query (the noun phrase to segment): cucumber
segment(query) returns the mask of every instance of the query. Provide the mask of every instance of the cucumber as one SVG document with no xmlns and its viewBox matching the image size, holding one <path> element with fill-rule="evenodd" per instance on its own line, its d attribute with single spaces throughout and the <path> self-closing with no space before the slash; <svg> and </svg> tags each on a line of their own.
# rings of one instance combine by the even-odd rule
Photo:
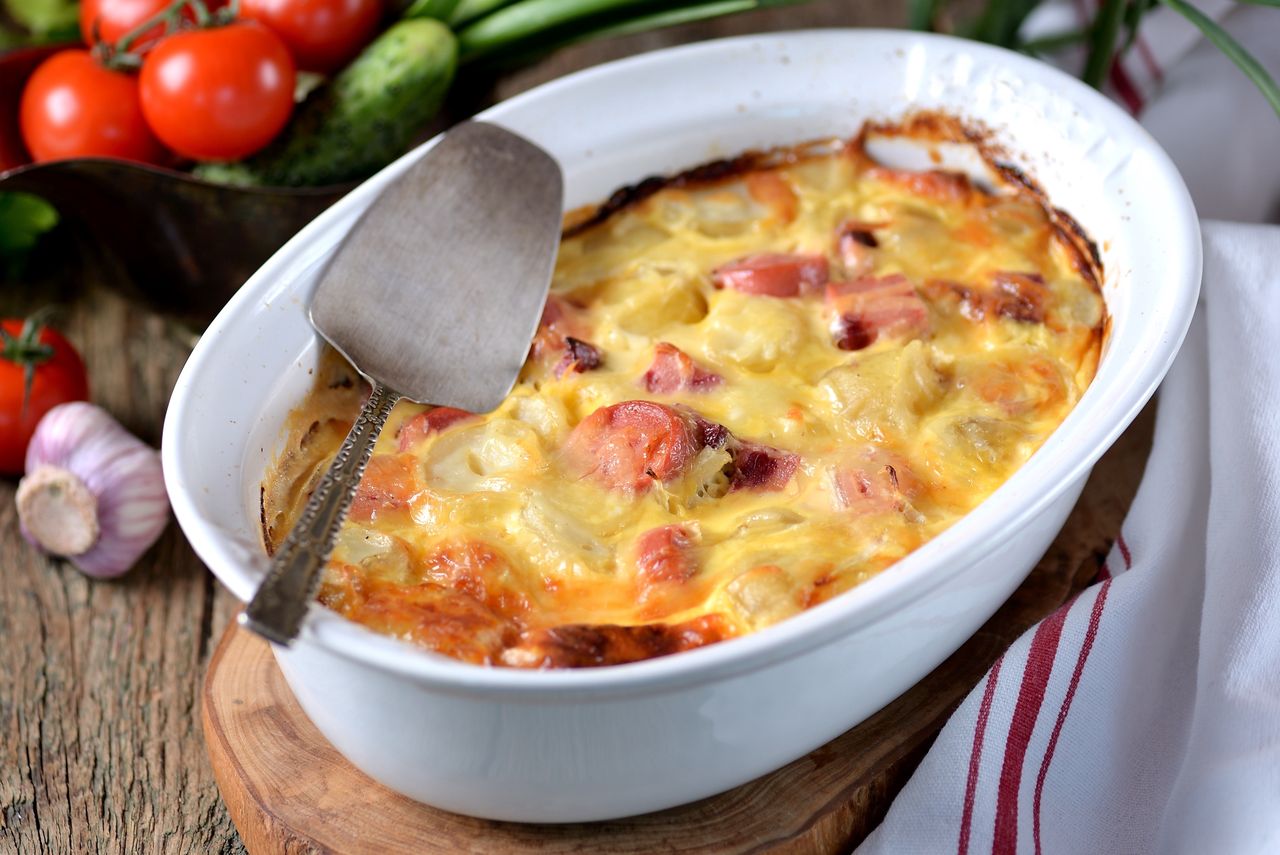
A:
<svg viewBox="0 0 1280 855">
<path fill-rule="evenodd" d="M 452 81 L 458 60 L 457 42 L 451 31 L 437 20 L 426 18 L 400 21 L 384 32 L 326 86 L 314 93 L 297 110 L 282 135 L 261 152 L 239 163 L 198 163 L 193 173 L 204 180 L 238 186 L 320 186 L 365 178 L 403 153 L 439 108 Z"/>
</svg>

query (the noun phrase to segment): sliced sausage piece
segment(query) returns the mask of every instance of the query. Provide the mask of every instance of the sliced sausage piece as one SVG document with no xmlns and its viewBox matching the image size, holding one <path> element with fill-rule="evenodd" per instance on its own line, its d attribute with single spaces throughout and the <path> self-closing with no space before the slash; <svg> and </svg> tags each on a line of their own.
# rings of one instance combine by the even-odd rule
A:
<svg viewBox="0 0 1280 855">
<path fill-rule="evenodd" d="M 958 303 L 960 313 L 969 320 L 980 322 L 990 316 L 999 316 L 1025 323 L 1042 323 L 1045 318 L 1045 311 L 1051 292 L 1041 275 L 1037 273 L 1000 271 L 992 274 L 990 286 L 973 285 L 945 280 L 931 280 L 925 283 L 924 289 L 934 300 Z"/>
<path fill-rule="evenodd" d="M 397 438 L 399 452 L 409 451 L 428 436 L 441 431 L 460 421 L 471 418 L 474 414 L 467 411 L 451 407 L 436 407 L 420 413 L 407 420 L 401 425 Z"/>
<path fill-rule="evenodd" d="M 682 390 L 701 392 L 717 386 L 722 380 L 721 376 L 700 366 L 687 354 L 673 345 L 666 342 L 659 342 L 655 347 L 654 360 L 641 379 L 642 384 L 647 391 L 657 394 L 669 394 Z"/>
<path fill-rule="evenodd" d="M 794 297 L 819 291 L 829 278 L 829 264 L 824 255 L 765 253 L 745 257 L 716 268 L 711 275 L 716 288 L 729 288 L 748 294 L 777 297 Z"/>
<path fill-rule="evenodd" d="M 420 491 L 422 486 L 419 480 L 417 459 L 407 454 L 377 454 L 370 458 L 351 505 L 349 516 L 356 521 L 368 521 L 392 512 L 408 509 L 414 496 Z"/>
<path fill-rule="evenodd" d="M 652 529 L 643 533 L 637 538 L 635 546 L 635 558 L 638 574 L 645 583 L 666 582 L 682 582 L 692 577 L 698 568 L 691 551 L 697 542 L 696 531 L 685 525 L 673 524 Z"/>
<path fill-rule="evenodd" d="M 695 550 L 700 538 L 696 525 L 673 524 L 652 529 L 641 534 L 636 540 L 634 550 L 636 570 L 636 602 L 641 607 L 640 614 L 646 619 L 656 619 L 693 607 L 704 593 L 699 591 L 698 586 L 687 584 L 698 571 L 698 563 Z"/>
<path fill-rule="evenodd" d="M 1037 273 L 1002 272 L 993 274 L 994 298 L 994 308 L 998 315 L 1027 323 L 1043 323 L 1045 316 L 1045 306 L 1050 294 L 1049 289 L 1041 275 Z"/>
<path fill-rule="evenodd" d="M 800 455 L 757 443 L 740 440 L 733 449 L 733 470 L 730 482 L 730 491 L 746 489 L 767 492 L 781 490 L 786 486 L 797 470 L 801 459 Z"/>
<path fill-rule="evenodd" d="M 722 447 L 731 439 L 731 434 L 725 426 L 707 419 L 689 408 L 679 408 L 691 421 L 700 450 L 707 447 L 717 449 Z"/>
<path fill-rule="evenodd" d="M 709 614 L 678 624 L 648 624 L 633 626 L 574 624 L 522 632 L 515 643 L 501 653 L 501 663 L 512 667 L 535 668 L 562 668 L 595 667 L 633 662 L 672 654 L 711 644 L 732 636 L 732 628 L 719 614 Z"/>
<path fill-rule="evenodd" d="M 571 336 L 566 336 L 564 340 L 565 352 L 555 370 L 555 375 L 558 379 L 568 372 L 580 373 L 598 368 L 603 364 L 603 358 L 601 352 L 595 345 Z"/>
<path fill-rule="evenodd" d="M 570 337 L 585 341 L 590 335 L 589 326 L 581 316 L 581 309 L 569 301 L 554 294 L 550 294 L 547 299 L 540 322 L 532 343 L 530 354 L 533 359 L 558 360 L 565 352 L 567 347 L 566 340 Z"/>
<path fill-rule="evenodd" d="M 773 171 L 747 173 L 745 180 L 748 193 L 754 201 L 766 207 L 782 222 L 791 222 L 796 217 L 799 201 L 790 183 Z"/>
<path fill-rule="evenodd" d="M 885 227 L 885 223 L 868 223 L 857 221 L 846 221 L 838 228 L 836 238 L 837 248 L 847 276 L 862 277 L 870 275 L 874 267 L 875 251 L 879 246 L 879 242 L 874 233 L 876 229 Z"/>
<path fill-rule="evenodd" d="M 883 277 L 864 277 L 848 282 L 832 282 L 826 286 L 826 304 L 831 316 L 831 329 L 835 346 L 845 350 L 860 350 L 882 337 L 918 337 L 928 330 L 928 314 L 926 305 L 905 276 L 895 274 Z"/>
<path fill-rule="evenodd" d="M 899 455 L 880 450 L 871 450 L 858 461 L 837 467 L 834 477 L 836 507 L 862 513 L 902 512 L 923 492 L 923 486 L 907 464 Z"/>
<path fill-rule="evenodd" d="M 637 400 L 601 407 L 582 420 L 569 435 L 564 449 L 565 459 L 570 470 L 593 478 L 608 488 L 631 492 L 647 491 L 654 483 L 673 480 L 682 474 L 703 445 L 701 434 L 690 417 L 674 408 L 648 401 Z"/>
</svg>

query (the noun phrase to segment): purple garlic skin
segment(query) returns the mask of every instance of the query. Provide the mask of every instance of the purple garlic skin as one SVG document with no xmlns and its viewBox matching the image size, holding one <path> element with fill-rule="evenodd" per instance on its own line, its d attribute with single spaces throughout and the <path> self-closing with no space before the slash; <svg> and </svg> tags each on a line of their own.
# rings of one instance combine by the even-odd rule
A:
<svg viewBox="0 0 1280 855">
<path fill-rule="evenodd" d="M 158 538 L 168 523 L 169 509 L 158 452 L 129 433 L 101 408 L 81 401 L 53 407 L 41 420 L 27 449 L 25 472 L 16 497 L 23 536 L 44 551 L 67 558 L 86 574 L 101 579 L 125 574 Z"/>
</svg>

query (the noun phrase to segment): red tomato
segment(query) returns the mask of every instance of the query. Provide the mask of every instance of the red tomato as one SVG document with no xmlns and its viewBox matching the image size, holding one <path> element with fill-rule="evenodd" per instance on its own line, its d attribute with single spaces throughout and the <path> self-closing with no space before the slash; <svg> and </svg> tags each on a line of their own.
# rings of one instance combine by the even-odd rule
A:
<svg viewBox="0 0 1280 855">
<path fill-rule="evenodd" d="M 88 399 L 88 390 L 85 369 L 81 358 L 69 342 L 57 331 L 17 319 L 4 319 L 0 324 L 5 340 L 0 355 L 0 473 L 13 475 L 23 473 L 27 446 L 38 423 L 47 411 L 62 403 Z"/>
<path fill-rule="evenodd" d="M 293 61 L 279 37 L 255 22 L 237 22 L 223 27 L 182 32 L 165 38 L 147 55 L 140 77 L 142 111 L 158 138 L 182 156 L 203 160 L 234 160 L 253 154 L 272 140 L 283 128 L 292 113 L 295 72 Z"/>
<path fill-rule="evenodd" d="M 43 62 L 30 77 L 23 92 L 20 108 L 20 124 L 23 140 L 34 160 L 43 161 L 79 157 L 113 157 L 149 163 L 160 163 L 166 159 L 166 153 L 149 128 L 140 105 L 138 82 L 134 76 L 105 69 L 86 50 L 68 50 L 57 53 Z"/>
<path fill-rule="evenodd" d="M 383 12 L 381 0 L 242 0 L 241 13 L 243 17 L 259 21 L 277 34 L 284 42 L 301 70 L 325 73 L 335 71 L 348 63 L 371 39 Z"/>
<path fill-rule="evenodd" d="M 81 0 L 80 15 L 80 31 L 85 43 L 92 46 L 100 41 L 113 44 L 127 33 L 164 10 L 170 5 L 169 0 Z M 130 49 L 144 48 L 164 34 L 163 24 L 158 24 L 136 39 Z M 189 8 L 184 11 L 184 17 L 194 22 L 194 15 Z"/>
</svg>

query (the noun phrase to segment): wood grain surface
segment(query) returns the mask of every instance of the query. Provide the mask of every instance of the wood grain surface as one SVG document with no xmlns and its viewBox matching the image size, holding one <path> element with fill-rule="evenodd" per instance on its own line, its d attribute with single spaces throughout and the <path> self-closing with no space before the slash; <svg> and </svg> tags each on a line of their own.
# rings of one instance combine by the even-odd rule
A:
<svg viewBox="0 0 1280 855">
<path fill-rule="evenodd" d="M 174 525 L 128 577 L 112 582 L 92 582 L 68 565 L 40 557 L 20 540 L 12 506 L 13 480 L 0 480 L 0 728 L 0 853 L 237 853 L 245 851 L 216 789 L 197 722 L 201 680 L 213 651 L 214 634 L 227 624 L 237 604 L 205 571 Z M 92 396 L 144 439 L 158 444 L 165 404 L 194 336 L 116 294 L 127 285 L 109 260 L 55 239 L 47 243 L 33 267 L 42 274 L 0 278 L 0 311 L 9 316 L 54 301 L 68 306 L 62 323 L 90 367 Z M 717 36 L 818 26 L 899 26 L 906 12 L 895 0 L 824 0 L 818 2 L 570 48 L 492 85 L 459 88 L 450 107 L 456 116 L 573 70 L 642 51 Z M 1113 533 L 1136 473 L 1115 471 L 1115 496 L 1082 512 L 1097 532 Z M 1004 646 L 1003 638 L 980 635 L 977 641 L 989 658 Z M 1078 554 L 1053 553 L 1062 570 L 1077 571 Z M 1035 582 L 1064 590 L 1064 575 Z M 1146 443 L 1147 433 L 1139 429 L 1124 441 Z M 981 671 L 975 663 L 965 673 L 975 680 Z M 163 236 L 139 234 L 137 240 L 162 240 Z"/>
<path fill-rule="evenodd" d="M 25 545 L 18 533 L 11 480 L 0 484 L 0 729 L 0 853 L 156 852 L 229 853 L 244 851 L 219 797 L 205 755 L 197 721 L 199 679 L 211 652 L 211 627 L 222 628 L 237 604 L 212 580 L 173 524 L 132 573 L 117 581 L 92 581 L 66 563 L 48 560 Z M 167 398 L 189 348 L 187 335 L 109 291 L 95 286 L 76 294 L 62 322 L 91 369 L 91 396 L 145 440 L 157 445 Z M 13 288 L 6 295 L 5 315 L 40 299 L 36 292 Z"/>
<path fill-rule="evenodd" d="M 1149 410 L 1099 464 L 1063 531 L 1023 585 L 971 640 L 927 677 L 866 722 L 784 768 L 724 794 L 670 810 L 606 823 L 540 826 L 479 820 L 429 808 L 385 789 L 347 763 L 308 720 L 292 696 L 265 642 L 229 624 L 211 663 L 202 698 L 202 720 L 214 772 L 231 815 L 250 851 L 258 855 L 313 852 L 370 853 L 599 853 L 603 855 L 641 855 L 656 851 L 687 853 L 847 853 L 875 827 L 947 718 L 996 658 L 1014 639 L 1094 579 L 1142 472 L 1149 446 L 1152 417 Z"/>
</svg>

